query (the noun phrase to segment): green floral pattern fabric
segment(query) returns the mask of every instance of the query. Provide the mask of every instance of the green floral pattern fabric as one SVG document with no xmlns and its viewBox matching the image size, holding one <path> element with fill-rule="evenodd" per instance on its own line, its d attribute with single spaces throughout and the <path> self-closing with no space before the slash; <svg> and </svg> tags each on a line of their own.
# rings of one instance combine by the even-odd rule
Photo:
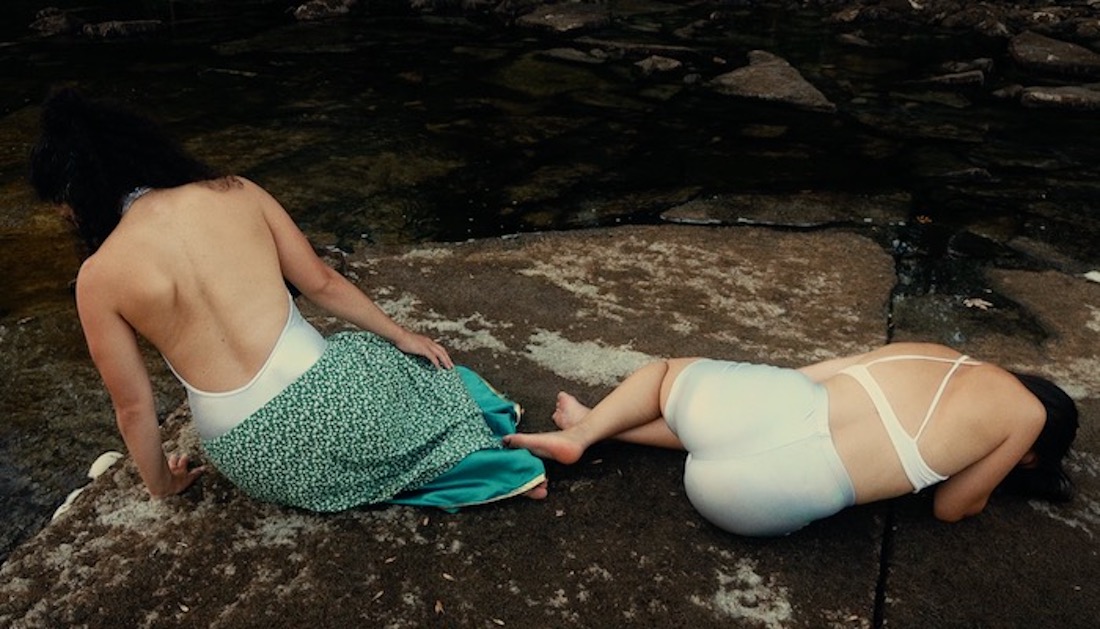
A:
<svg viewBox="0 0 1100 629">
<path fill-rule="evenodd" d="M 406 355 L 384 339 L 367 332 L 342 332 L 329 337 L 325 352 L 317 363 L 264 407 L 224 434 L 202 443 L 209 460 L 244 492 L 258 499 L 316 511 L 336 511 L 381 501 L 428 484 L 474 451 L 502 448 L 455 370 L 438 369 L 422 358 Z"/>
</svg>

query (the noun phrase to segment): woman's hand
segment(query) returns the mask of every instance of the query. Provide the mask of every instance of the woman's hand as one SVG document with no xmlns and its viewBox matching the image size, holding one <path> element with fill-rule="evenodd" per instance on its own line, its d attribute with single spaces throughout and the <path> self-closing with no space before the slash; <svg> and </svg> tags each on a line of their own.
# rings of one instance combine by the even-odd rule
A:
<svg viewBox="0 0 1100 629">
<path fill-rule="evenodd" d="M 425 336 L 407 331 L 394 343 L 397 348 L 406 353 L 425 357 L 435 366 L 449 369 L 453 367 L 453 363 L 446 350 L 437 342 Z"/>
<path fill-rule="evenodd" d="M 176 455 L 174 454 L 168 457 L 167 462 L 170 474 L 169 486 L 162 494 L 157 495 L 160 497 L 179 494 L 186 490 L 205 471 L 205 467 L 201 466 L 189 470 L 189 459 L 188 455 Z"/>
</svg>

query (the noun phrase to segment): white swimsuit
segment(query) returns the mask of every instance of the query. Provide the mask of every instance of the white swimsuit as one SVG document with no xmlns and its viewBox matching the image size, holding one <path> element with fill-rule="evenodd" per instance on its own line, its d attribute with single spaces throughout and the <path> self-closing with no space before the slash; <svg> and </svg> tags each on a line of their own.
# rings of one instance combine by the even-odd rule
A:
<svg viewBox="0 0 1100 629">
<path fill-rule="evenodd" d="M 689 364 L 674 381 L 664 411 L 666 421 L 688 452 L 683 479 L 687 497 L 702 516 L 721 528 L 743 535 L 777 535 L 790 533 L 815 520 L 825 518 L 855 503 L 855 491 L 830 435 L 827 389 L 798 371 L 765 365 L 701 359 Z M 909 355 L 887 357 L 840 371 L 860 383 L 874 402 L 915 491 L 946 479 L 927 466 L 916 444 L 928 424 L 952 375 L 962 365 L 981 365 L 965 356 L 953 359 Z M 907 434 L 867 367 L 894 360 L 925 360 L 951 364 L 916 435 Z"/>
<path fill-rule="evenodd" d="M 209 392 L 198 389 L 190 384 L 166 361 L 169 367 L 187 391 L 188 399 L 194 421 L 201 438 L 205 440 L 217 437 L 229 431 L 266 404 L 315 364 L 326 348 L 326 340 L 302 317 L 288 292 L 289 311 L 287 321 L 266 362 L 248 383 L 234 390 L 223 392 Z"/>
<path fill-rule="evenodd" d="M 702 516 L 723 529 L 742 535 L 770 536 L 790 533 L 813 521 L 829 516 L 855 503 L 854 489 L 833 443 L 828 422 L 829 399 L 825 387 L 797 371 L 774 366 L 702 359 L 689 364 L 674 381 L 664 411 L 667 423 L 689 453 L 685 464 L 684 483 L 687 497 Z"/>
</svg>

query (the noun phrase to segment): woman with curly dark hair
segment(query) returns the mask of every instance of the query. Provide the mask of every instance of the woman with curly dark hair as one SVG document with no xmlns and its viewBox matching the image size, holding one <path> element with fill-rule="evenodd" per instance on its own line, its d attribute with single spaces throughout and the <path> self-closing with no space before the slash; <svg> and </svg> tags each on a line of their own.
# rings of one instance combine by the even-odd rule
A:
<svg viewBox="0 0 1100 629">
<path fill-rule="evenodd" d="M 566 393 L 559 393 L 554 419 L 560 432 L 506 435 L 505 443 L 563 463 L 574 463 L 594 442 L 609 438 L 688 451 L 684 479 L 687 496 L 700 514 L 721 528 L 743 535 L 784 535 L 849 506 L 892 498 L 935 485 L 934 512 L 938 518 L 952 522 L 981 512 L 998 487 L 1053 501 L 1069 500 L 1074 490 L 1061 464 L 1075 436 L 1079 420 L 1076 405 L 1062 389 L 1040 377 L 1014 373 L 936 344 L 896 343 L 862 354 L 823 362 L 795 370 L 766 365 L 692 358 L 672 359 L 653 363 L 635 372 L 592 409 Z"/>
<path fill-rule="evenodd" d="M 186 456 L 165 457 L 154 408 L 151 383 L 138 346 L 138 334 L 158 349 L 187 391 L 193 418 L 208 459 L 244 491 L 260 499 L 318 511 L 333 511 L 380 501 L 451 508 L 525 494 L 534 498 L 546 497 L 543 463 L 527 453 L 502 448 L 500 436 L 513 431 L 519 410 L 468 369 L 455 367 L 443 346 L 394 322 L 360 290 L 318 258 L 309 242 L 280 204 L 258 185 L 242 177 L 220 173 L 188 155 L 148 118 L 64 88 L 44 103 L 41 138 L 32 151 L 30 180 L 41 198 L 66 207 L 89 254 L 77 275 L 77 308 L 90 352 L 110 394 L 120 432 L 151 495 L 175 495 L 192 484 L 204 468 L 192 468 Z M 318 306 L 362 329 L 323 337 L 300 315 L 287 283 Z"/>
</svg>

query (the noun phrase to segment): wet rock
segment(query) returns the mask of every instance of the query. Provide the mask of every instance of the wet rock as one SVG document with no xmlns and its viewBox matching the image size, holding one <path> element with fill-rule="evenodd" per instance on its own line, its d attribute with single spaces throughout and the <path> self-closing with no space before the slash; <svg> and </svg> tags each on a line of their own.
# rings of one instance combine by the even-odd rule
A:
<svg viewBox="0 0 1100 629">
<path fill-rule="evenodd" d="M 598 54 L 594 54 L 586 52 L 573 48 L 554 48 L 539 52 L 539 56 L 549 58 L 573 62 L 598 65 L 605 62 L 607 58 L 606 53 Z"/>
<path fill-rule="evenodd" d="M 721 94 L 762 101 L 783 103 L 807 110 L 834 113 L 837 107 L 784 59 L 762 50 L 754 50 L 749 53 L 749 65 L 718 76 L 709 82 L 710 87 Z"/>
<path fill-rule="evenodd" d="M 946 62 L 941 66 L 943 70 L 949 73 L 966 73 L 974 71 L 979 71 L 985 74 L 988 74 L 993 71 L 995 65 L 993 60 L 989 58 L 981 58 L 971 60 Z"/>
<path fill-rule="evenodd" d="M 690 224 L 713 224 L 730 225 L 743 224 L 807 228 L 833 224 L 871 224 L 886 225 L 903 223 L 911 210 L 911 197 L 903 193 L 868 196 L 826 192 L 807 192 L 791 195 L 738 194 L 707 196 L 673 207 L 661 215 L 662 219 L 670 222 Z"/>
<path fill-rule="evenodd" d="M 320 516 L 249 500 L 212 469 L 185 495 L 150 501 L 130 460 L 119 462 L 90 484 L 66 512 L 13 554 L 0 570 L 0 627 L 138 626 L 155 617 L 159 626 L 302 626 L 615 627 L 628 618 L 640 626 L 756 626 L 762 614 L 785 619 L 782 626 L 830 626 L 836 617 L 867 626 L 878 570 L 884 518 L 879 507 L 854 508 L 786 538 L 763 542 L 726 534 L 701 520 L 682 493 L 683 454 L 605 443 L 573 467 L 550 465 L 551 495 L 545 503 L 518 499 L 452 513 L 385 505 Z M 700 354 L 795 365 L 875 346 L 884 339 L 884 303 L 893 281 L 891 259 L 875 243 L 854 234 L 795 233 L 666 225 L 537 235 L 358 252 L 348 262 L 377 297 L 379 305 L 406 324 L 444 340 L 455 359 L 472 366 L 527 409 L 524 430 L 549 430 L 556 390 L 566 389 L 592 400 L 634 367 L 656 356 Z M 196 436 L 184 407 L 164 421 L 168 451 L 197 450 Z M 847 568 L 822 581 L 819 566 L 842 564 Z M 329 324 L 305 303 L 302 314 L 324 326 Z"/>
<path fill-rule="evenodd" d="M 1027 32 L 1013 38 L 1009 46 L 1010 55 L 1015 62 L 1026 69 L 1042 73 L 1084 76 L 1100 76 L 1100 54 L 1079 45 L 1062 41 L 1032 32 Z"/>
<path fill-rule="evenodd" d="M 876 46 L 862 36 L 852 33 L 846 33 L 837 36 L 837 41 L 845 45 L 863 48 L 873 48 Z"/>
<path fill-rule="evenodd" d="M 152 33 L 162 29 L 163 23 L 159 20 L 135 20 L 131 21 L 109 21 L 84 25 L 82 31 L 85 36 L 96 39 L 110 39 L 125 38 Z"/>
<path fill-rule="evenodd" d="M 1060 87 L 1032 87 L 1024 88 L 1019 95 L 1020 101 L 1024 106 L 1036 108 L 1049 108 L 1088 111 L 1095 111 L 1100 110 L 1100 86 L 1064 86 Z"/>
<path fill-rule="evenodd" d="M 610 21 L 610 15 L 607 8 L 601 4 L 577 3 L 562 3 L 543 6 L 521 16 L 516 20 L 516 24 L 521 26 L 547 29 L 558 32 L 569 32 L 606 26 Z"/>
<path fill-rule="evenodd" d="M 895 562 L 890 579 L 891 601 L 885 614 L 890 625 L 917 626 L 927 618 L 917 600 L 944 600 L 933 623 L 940 626 L 1053 624 L 1080 627 L 1090 624 L 1082 619 L 1100 614 L 1100 600 L 1074 594 L 1066 597 L 1055 592 L 1081 592 L 1100 577 L 1100 568 L 1094 554 L 1100 529 L 1095 500 L 1100 487 L 1100 431 L 1095 418 L 1100 416 L 1100 313 L 1094 305 L 1100 297 L 1100 286 L 1079 277 L 1048 271 L 990 270 L 982 277 L 986 288 L 979 293 L 940 298 L 938 307 L 927 304 L 926 309 L 945 323 L 939 327 L 929 320 L 924 328 L 915 328 L 910 313 L 894 320 L 897 340 L 940 338 L 948 331 L 961 331 L 967 337 L 959 349 L 1014 370 L 1046 376 L 1059 384 L 1077 401 L 1081 425 L 1065 467 L 1079 489 L 1076 500 L 1060 505 L 996 496 L 985 513 L 964 527 L 947 529 L 926 519 L 926 504 L 896 510 Z M 933 545 L 939 554 L 969 557 L 942 579 L 928 580 L 928 549 Z M 987 605 L 990 591 L 980 592 L 977 583 L 998 583 L 995 599 L 1014 603 L 1001 606 Z M 974 552 L 977 548 L 1042 548 L 1043 552 L 1007 553 Z M 1018 507 L 1011 526 L 999 527 L 992 521 Z M 1037 578 L 1024 585 L 1013 576 L 1024 569 Z M 969 297 L 992 303 L 987 309 L 966 306 Z M 1035 592 L 1035 584 L 1041 582 L 1046 595 Z M 1086 561 L 1066 561 L 1067 557 L 1087 557 Z"/>
<path fill-rule="evenodd" d="M 644 42 L 595 38 L 586 36 L 577 38 L 576 43 L 592 46 L 625 55 L 635 56 L 648 55 L 659 55 L 663 56 L 678 55 L 695 55 L 699 52 L 693 47 L 663 44 L 656 42 Z"/>
<path fill-rule="evenodd" d="M 357 0 L 310 0 L 310 1 L 300 5 L 295 8 L 293 14 L 296 19 L 300 21 L 308 21 L 321 20 L 340 16 L 348 14 L 353 7 L 357 4 Z"/>
<path fill-rule="evenodd" d="M 926 79 L 911 82 L 910 84 L 917 85 L 924 85 L 950 87 L 963 86 L 980 86 L 984 84 L 985 80 L 985 73 L 981 70 L 976 69 L 966 71 L 930 77 Z"/>
<path fill-rule="evenodd" d="M 662 56 L 654 55 L 633 64 L 642 70 L 643 74 L 648 75 L 667 72 L 681 68 L 684 65 L 679 60 Z"/>
<path fill-rule="evenodd" d="M 37 14 L 34 22 L 30 25 L 31 29 L 36 31 L 41 35 L 47 37 L 58 35 L 74 34 L 80 32 L 84 25 L 84 21 L 69 12 L 53 7 L 40 10 Z"/>
</svg>

